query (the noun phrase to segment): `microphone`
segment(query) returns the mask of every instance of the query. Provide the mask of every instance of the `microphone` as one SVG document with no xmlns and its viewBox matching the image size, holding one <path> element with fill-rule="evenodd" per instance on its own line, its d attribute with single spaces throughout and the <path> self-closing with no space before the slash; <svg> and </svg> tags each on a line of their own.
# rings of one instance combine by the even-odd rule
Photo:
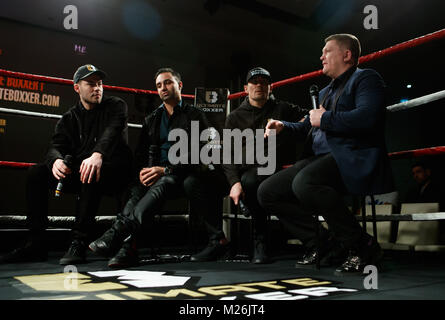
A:
<svg viewBox="0 0 445 320">
<path fill-rule="evenodd" d="M 60 197 L 63 186 L 63 178 L 61 178 L 58 183 L 55 192 L 55 197 Z M 71 167 L 73 158 L 71 155 L 66 155 L 63 161 L 64 163 L 67 167 Z"/>
<path fill-rule="evenodd" d="M 154 166 L 159 164 L 160 158 L 160 150 L 158 146 L 156 145 L 150 145 L 149 150 L 149 155 L 147 164 L 148 168 L 150 168 Z"/>
<path fill-rule="evenodd" d="M 312 106 L 313 109 L 317 109 L 318 107 L 318 98 L 319 90 L 317 85 L 312 85 L 309 90 L 310 96 L 311 96 Z"/>
<path fill-rule="evenodd" d="M 239 208 L 241 213 L 246 217 L 250 217 L 250 215 L 251 215 L 249 210 L 246 205 L 245 205 L 243 200 L 240 199 L 239 202 Z"/>
</svg>

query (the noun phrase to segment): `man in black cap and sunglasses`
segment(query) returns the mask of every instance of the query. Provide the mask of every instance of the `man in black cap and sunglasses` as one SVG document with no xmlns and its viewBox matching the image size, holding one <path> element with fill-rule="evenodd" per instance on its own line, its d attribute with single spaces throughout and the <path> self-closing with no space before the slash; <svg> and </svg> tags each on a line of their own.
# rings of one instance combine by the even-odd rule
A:
<svg viewBox="0 0 445 320">
<path fill-rule="evenodd" d="M 275 100 L 271 94 L 271 75 L 265 68 L 257 67 L 248 71 L 244 88 L 247 96 L 240 106 L 230 113 L 227 117 L 225 127 L 229 129 L 251 130 L 264 129 L 270 119 L 279 119 L 289 121 L 299 121 L 304 115 L 302 109 L 285 102 Z M 224 172 L 231 187 L 230 196 L 235 205 L 239 205 L 243 212 L 248 211 L 253 219 L 254 246 L 252 262 L 258 264 L 267 263 L 269 259 L 266 252 L 266 213 L 260 206 L 257 199 L 257 189 L 261 182 L 270 175 L 262 175 L 257 172 L 260 165 L 256 158 L 253 164 L 248 164 L 246 160 L 247 141 L 243 138 L 242 145 L 242 150 L 236 150 L 231 146 L 232 156 L 242 154 L 242 164 L 223 164 Z M 276 155 L 276 167 L 274 171 L 279 171 L 283 165 L 292 164 L 296 161 L 297 151 L 297 145 L 290 135 L 283 134 L 279 136 L 276 142 L 276 150 L 268 150 Z"/>
<path fill-rule="evenodd" d="M 59 260 L 62 265 L 84 263 L 88 240 L 100 202 L 101 196 L 105 194 L 117 196 L 126 188 L 131 174 L 132 154 L 128 144 L 127 117 L 127 104 L 119 97 L 103 96 L 103 80 L 107 74 L 90 64 L 78 68 L 73 77 L 74 89 L 79 95 L 79 102 L 65 113 L 56 125 L 45 161 L 30 168 L 26 184 L 27 224 L 30 231 L 30 236 L 25 245 L 5 255 L 0 257 L 0 263 L 35 261 L 42 261 L 47 259 L 47 248 L 45 238 L 45 230 L 48 225 L 48 191 L 56 189 L 55 196 L 60 196 L 61 192 L 76 193 L 78 197 L 75 221 L 72 232 L 72 241 L 67 253 Z"/>
</svg>

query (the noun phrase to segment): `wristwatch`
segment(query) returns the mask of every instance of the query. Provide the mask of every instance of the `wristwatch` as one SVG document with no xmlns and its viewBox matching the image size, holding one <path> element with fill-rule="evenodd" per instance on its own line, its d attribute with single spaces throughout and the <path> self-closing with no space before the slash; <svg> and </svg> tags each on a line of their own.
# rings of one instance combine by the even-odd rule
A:
<svg viewBox="0 0 445 320">
<path fill-rule="evenodd" d="M 164 175 L 168 175 L 172 174 L 172 168 L 170 166 L 166 166 L 165 168 L 164 166 Z"/>
</svg>

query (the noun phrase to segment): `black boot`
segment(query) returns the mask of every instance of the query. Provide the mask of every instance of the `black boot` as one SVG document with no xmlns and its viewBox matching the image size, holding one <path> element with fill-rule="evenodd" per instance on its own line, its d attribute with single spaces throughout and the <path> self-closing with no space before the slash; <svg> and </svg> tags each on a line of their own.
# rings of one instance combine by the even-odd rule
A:
<svg viewBox="0 0 445 320">
<path fill-rule="evenodd" d="M 271 262 L 269 258 L 266 253 L 266 248 L 265 241 L 263 238 L 259 237 L 255 239 L 254 240 L 254 253 L 251 262 L 255 264 L 262 264 L 269 263 Z"/>
<path fill-rule="evenodd" d="M 227 251 L 229 247 L 229 243 L 227 239 L 225 238 L 221 238 L 223 239 L 211 239 L 206 247 L 200 252 L 190 257 L 190 261 L 197 262 L 215 261 Z"/>
<path fill-rule="evenodd" d="M 89 244 L 89 249 L 97 254 L 105 257 L 109 257 L 114 255 L 117 251 L 121 245 L 124 240 L 130 235 L 130 230 L 120 221 L 116 221 L 111 228 L 106 231 L 101 237 L 94 241 Z"/>
<path fill-rule="evenodd" d="M 139 259 L 135 241 L 131 237 L 125 241 L 121 248 L 114 257 L 109 260 L 108 265 L 111 268 L 124 268 L 136 266 L 139 264 Z"/>
<path fill-rule="evenodd" d="M 65 255 L 60 259 L 59 264 L 62 265 L 80 264 L 86 262 L 86 248 L 87 248 L 86 244 L 83 240 L 75 239 L 74 239 Z"/>
<path fill-rule="evenodd" d="M 48 256 L 47 248 L 42 234 L 36 236 L 32 236 L 21 246 L 17 248 L 10 252 L 0 256 L 0 264 L 12 263 L 29 262 L 37 262 L 46 261 Z"/>
</svg>

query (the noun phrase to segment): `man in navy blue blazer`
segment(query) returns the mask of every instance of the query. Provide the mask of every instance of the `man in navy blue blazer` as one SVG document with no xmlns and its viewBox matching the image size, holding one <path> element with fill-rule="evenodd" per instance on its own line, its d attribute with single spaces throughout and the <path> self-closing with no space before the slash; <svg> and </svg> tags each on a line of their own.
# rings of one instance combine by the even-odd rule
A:
<svg viewBox="0 0 445 320">
<path fill-rule="evenodd" d="M 348 194 L 357 195 L 381 194 L 393 191 L 393 181 L 385 144 L 385 85 L 380 75 L 374 70 L 357 68 L 361 50 L 360 42 L 355 36 L 348 34 L 336 34 L 326 38 L 321 58 L 324 74 L 332 79 L 329 85 L 319 92 L 320 104 L 319 108 L 311 110 L 305 121 L 296 123 L 274 120 L 270 121 L 266 127 L 265 136 L 283 131 L 290 131 L 301 137 L 307 137 L 307 146 L 304 158 L 288 169 L 280 171 L 263 182 L 258 189 L 258 200 L 267 212 L 278 217 L 292 234 L 302 241 L 307 251 L 297 262 L 297 266 L 314 264 L 318 257 L 326 264 L 332 263 L 333 243 L 339 244 L 336 253 L 343 252 L 342 264 L 336 270 L 337 274 L 362 272 L 365 266 L 369 264 L 377 265 L 382 256 L 382 250 L 376 241 L 362 229 L 344 202 L 344 196 Z M 329 226 L 329 232 L 320 226 L 321 247 L 317 250 L 317 229 L 314 215 L 322 215 Z"/>
</svg>

